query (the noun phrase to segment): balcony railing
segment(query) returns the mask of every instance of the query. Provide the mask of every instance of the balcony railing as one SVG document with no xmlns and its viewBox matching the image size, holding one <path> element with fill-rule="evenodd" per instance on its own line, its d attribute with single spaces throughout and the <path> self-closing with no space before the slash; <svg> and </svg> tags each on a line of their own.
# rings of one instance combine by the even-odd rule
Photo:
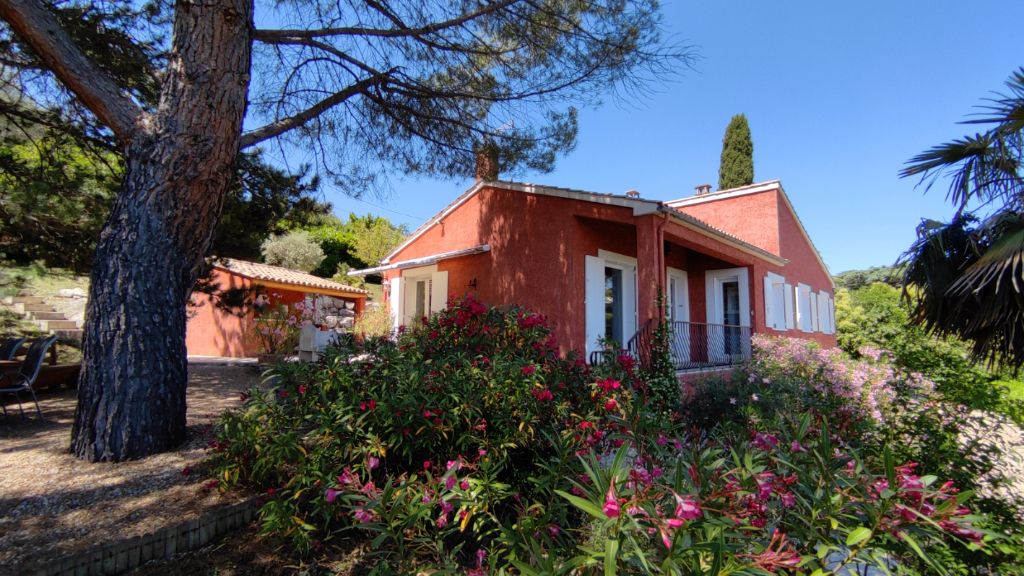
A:
<svg viewBox="0 0 1024 576">
<path fill-rule="evenodd" d="M 669 350 L 672 362 L 676 370 L 689 370 L 728 366 L 742 363 L 750 358 L 751 350 L 751 332 L 749 326 L 744 326 L 687 322 L 670 322 Z M 644 365 L 648 365 L 651 360 L 655 324 L 648 322 L 627 344 L 628 351 Z M 607 354 L 599 351 L 591 355 L 591 363 L 600 363 L 609 359 Z"/>
</svg>

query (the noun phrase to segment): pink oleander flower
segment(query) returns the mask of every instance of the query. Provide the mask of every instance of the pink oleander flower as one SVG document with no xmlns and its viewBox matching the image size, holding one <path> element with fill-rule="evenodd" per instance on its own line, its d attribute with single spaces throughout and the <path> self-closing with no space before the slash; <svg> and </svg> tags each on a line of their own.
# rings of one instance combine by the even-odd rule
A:
<svg viewBox="0 0 1024 576">
<path fill-rule="evenodd" d="M 306 392 L 307 388 L 305 384 L 300 384 L 298 387 L 298 391 L 299 395 L 304 395 Z"/>
<path fill-rule="evenodd" d="M 435 523 L 438 528 L 443 528 L 447 526 L 449 522 L 448 516 L 446 513 L 442 513 L 438 518 Z"/>
<path fill-rule="evenodd" d="M 428 470 L 431 468 L 432 464 L 430 460 L 426 460 L 423 462 L 423 466 L 424 470 Z"/>
<path fill-rule="evenodd" d="M 349 467 L 345 467 L 342 472 L 337 478 L 338 483 L 343 486 L 355 484 L 358 484 L 358 478 L 354 475 Z"/>
<path fill-rule="evenodd" d="M 340 491 L 336 489 L 332 488 L 328 488 L 325 492 L 325 499 L 327 503 L 333 503 L 336 499 Z"/>
<path fill-rule="evenodd" d="M 968 540 L 977 544 L 981 544 L 984 535 L 980 532 L 972 529 L 971 524 L 961 524 L 948 520 L 942 520 L 939 524 L 942 529 L 954 535 Z"/>
<path fill-rule="evenodd" d="M 673 492 L 676 502 L 675 517 L 684 520 L 694 520 L 702 516 L 702 510 L 698 502 L 693 496 L 689 495 L 681 497 Z"/>
<path fill-rule="evenodd" d="M 602 390 L 607 393 L 613 390 L 619 389 L 621 387 L 621 383 L 617 380 L 611 378 L 607 378 L 607 379 L 597 382 L 597 386 Z"/>
<path fill-rule="evenodd" d="M 356 521 L 360 523 L 367 523 L 373 521 L 375 518 L 375 512 L 361 507 L 356 509 L 353 515 Z"/>
<path fill-rule="evenodd" d="M 367 460 L 367 468 L 372 471 L 379 467 L 380 462 L 379 458 L 374 456 L 370 456 Z"/>
<path fill-rule="evenodd" d="M 454 475 L 450 476 L 445 479 L 445 487 L 447 490 L 451 490 L 454 486 L 456 483 L 456 479 Z"/>
<path fill-rule="evenodd" d="M 454 505 L 449 501 L 443 499 L 439 501 L 439 504 L 443 514 L 447 515 L 449 513 L 454 510 Z"/>
<path fill-rule="evenodd" d="M 771 434 L 759 432 L 756 432 L 752 442 L 756 447 L 764 451 L 771 451 L 778 445 L 779 439 L 775 436 Z"/>
<path fill-rule="evenodd" d="M 535 373 L 536 369 L 533 365 L 526 365 L 521 368 L 521 373 L 526 376 L 529 376 Z"/>
<path fill-rule="evenodd" d="M 796 503 L 796 498 L 792 492 L 786 492 L 781 495 L 781 501 L 784 508 L 792 508 Z"/>
<path fill-rule="evenodd" d="M 791 452 L 798 453 L 806 452 L 807 451 L 798 441 L 794 440 L 791 444 L 790 448 Z"/>
<path fill-rule="evenodd" d="M 468 491 L 470 489 L 470 485 L 468 481 L 469 480 L 463 479 L 459 484 L 460 489 L 464 491 Z"/>
<path fill-rule="evenodd" d="M 787 537 L 776 529 L 764 551 L 758 554 L 740 554 L 753 560 L 753 565 L 773 574 L 780 569 L 789 569 L 796 568 L 801 562 L 801 556 L 787 545 Z"/>
<path fill-rule="evenodd" d="M 607 492 L 603 509 L 604 514 L 609 518 L 615 518 L 619 517 L 621 512 L 620 505 L 615 492 L 614 478 L 611 483 Z"/>
<path fill-rule="evenodd" d="M 618 402 L 613 398 L 607 400 L 604 405 L 605 410 L 612 411 L 618 408 Z"/>
</svg>

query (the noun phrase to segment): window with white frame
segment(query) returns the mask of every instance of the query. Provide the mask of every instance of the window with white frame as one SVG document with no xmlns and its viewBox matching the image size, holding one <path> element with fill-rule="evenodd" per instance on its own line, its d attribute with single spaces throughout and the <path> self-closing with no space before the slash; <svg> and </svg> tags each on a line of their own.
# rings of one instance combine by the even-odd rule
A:
<svg viewBox="0 0 1024 576">
<path fill-rule="evenodd" d="M 801 283 L 795 288 L 797 323 L 800 330 L 804 332 L 814 332 L 814 326 L 812 316 L 811 287 Z"/>
<path fill-rule="evenodd" d="M 402 325 L 410 325 L 431 314 L 438 312 L 446 307 L 448 294 L 448 271 L 438 271 L 436 265 L 402 270 L 400 276 L 390 279 L 390 305 L 396 328 Z"/>
</svg>

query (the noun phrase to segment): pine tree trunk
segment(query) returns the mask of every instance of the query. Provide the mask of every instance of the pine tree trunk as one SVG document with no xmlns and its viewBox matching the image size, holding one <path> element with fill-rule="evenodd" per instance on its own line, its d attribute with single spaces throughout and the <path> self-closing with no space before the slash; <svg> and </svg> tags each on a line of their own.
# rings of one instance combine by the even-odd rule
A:
<svg viewBox="0 0 1024 576">
<path fill-rule="evenodd" d="M 100 236 L 92 273 L 83 344 L 83 363 L 71 450 L 77 456 L 95 461 L 116 461 L 138 458 L 175 447 L 185 439 L 187 366 L 185 342 L 186 305 L 217 222 L 238 148 L 248 89 L 252 30 L 252 0 L 177 0 L 172 47 L 158 110 L 128 146 L 126 179 Z"/>
</svg>

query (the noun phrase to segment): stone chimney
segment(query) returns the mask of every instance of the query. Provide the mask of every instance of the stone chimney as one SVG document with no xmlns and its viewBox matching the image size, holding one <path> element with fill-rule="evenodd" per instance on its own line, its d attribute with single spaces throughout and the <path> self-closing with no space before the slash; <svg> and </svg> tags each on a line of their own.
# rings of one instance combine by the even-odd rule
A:
<svg viewBox="0 0 1024 576">
<path fill-rule="evenodd" d="M 625 195 L 629 198 L 639 198 L 640 196 L 640 192 L 634 189 L 632 189 L 627 191 Z"/>
<path fill-rule="evenodd" d="M 498 179 L 499 171 L 498 150 L 495 144 L 489 142 L 477 147 L 476 158 L 475 176 L 477 181 L 494 181 Z"/>
<path fill-rule="evenodd" d="M 696 195 L 699 196 L 705 195 L 710 193 L 711 189 L 711 184 L 701 184 L 695 187 L 696 191 Z"/>
</svg>

